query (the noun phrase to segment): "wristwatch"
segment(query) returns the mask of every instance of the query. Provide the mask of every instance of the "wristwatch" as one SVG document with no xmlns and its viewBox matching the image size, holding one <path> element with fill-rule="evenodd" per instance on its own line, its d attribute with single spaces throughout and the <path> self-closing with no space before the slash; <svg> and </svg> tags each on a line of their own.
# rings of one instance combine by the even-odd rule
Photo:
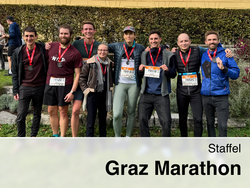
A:
<svg viewBox="0 0 250 188">
<path fill-rule="evenodd" d="M 70 93 L 72 93 L 74 96 L 75 93 L 76 92 L 71 90 Z"/>
</svg>

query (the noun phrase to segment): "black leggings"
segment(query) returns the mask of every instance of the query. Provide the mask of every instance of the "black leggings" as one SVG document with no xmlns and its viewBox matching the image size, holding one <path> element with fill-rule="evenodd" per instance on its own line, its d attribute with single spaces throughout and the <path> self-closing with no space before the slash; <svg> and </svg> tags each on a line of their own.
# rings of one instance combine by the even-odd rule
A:
<svg viewBox="0 0 250 188">
<path fill-rule="evenodd" d="M 187 129 L 187 121 L 189 102 L 190 104 L 192 109 L 194 125 L 194 136 L 197 137 L 201 137 L 202 135 L 203 130 L 202 121 L 203 110 L 202 105 L 202 98 L 200 93 L 190 94 L 192 95 L 188 95 L 178 94 L 177 92 L 177 102 L 179 114 L 179 125 L 182 137 L 186 137 L 188 136 Z"/>
<path fill-rule="evenodd" d="M 3 56 L 3 51 L 4 45 L 0 45 L 0 60 L 1 68 L 4 69 L 5 69 L 5 64 Z"/>
</svg>

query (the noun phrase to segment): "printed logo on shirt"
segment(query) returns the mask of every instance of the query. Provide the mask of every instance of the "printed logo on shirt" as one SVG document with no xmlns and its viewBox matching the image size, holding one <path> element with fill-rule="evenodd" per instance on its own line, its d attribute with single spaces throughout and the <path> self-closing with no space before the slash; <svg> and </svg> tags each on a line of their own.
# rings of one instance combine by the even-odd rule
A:
<svg viewBox="0 0 250 188">
<path fill-rule="evenodd" d="M 59 57 L 53 56 L 52 57 L 52 61 L 60 62 L 58 61 L 59 59 Z M 65 60 L 62 56 L 61 61 L 61 62 L 65 62 Z"/>
</svg>

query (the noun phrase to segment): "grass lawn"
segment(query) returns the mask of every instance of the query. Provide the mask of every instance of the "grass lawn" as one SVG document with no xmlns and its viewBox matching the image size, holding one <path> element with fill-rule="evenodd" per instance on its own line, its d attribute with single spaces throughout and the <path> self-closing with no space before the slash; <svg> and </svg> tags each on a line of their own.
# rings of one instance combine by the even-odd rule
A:
<svg viewBox="0 0 250 188">
<path fill-rule="evenodd" d="M 4 76 L 5 73 L 6 75 L 6 70 L 0 70 L 0 90 L 3 86 L 7 86 L 12 85 L 12 77 L 10 76 Z"/>
<path fill-rule="evenodd" d="M 242 128 L 228 128 L 228 137 L 249 137 L 250 135 L 250 127 L 249 129 L 250 124 L 248 123 L 246 127 Z M 15 125 L 0 125 L 0 137 L 16 137 L 17 135 L 17 126 Z M 52 130 L 50 126 L 48 125 L 41 125 L 39 130 L 38 137 L 51 137 L 52 135 Z M 150 128 L 150 133 L 151 137 L 161 137 L 161 128 L 155 126 Z M 108 125 L 107 128 L 107 136 L 109 137 L 113 137 L 115 136 L 112 125 Z M 84 126 L 80 126 L 80 129 L 78 135 L 80 137 L 85 137 L 86 133 L 86 127 Z M 139 127 L 135 127 L 132 133 L 132 137 L 139 137 Z M 180 133 L 179 129 L 175 129 L 177 130 L 172 130 L 171 135 L 173 137 L 180 137 Z M 30 135 L 31 120 L 28 120 L 27 123 L 26 128 L 28 138 Z M 126 128 L 122 126 L 122 137 L 126 137 Z M 67 137 L 71 137 L 71 130 L 69 127 L 66 135 Z M 95 129 L 95 136 L 98 136 L 98 126 L 96 126 Z M 203 137 L 207 137 L 208 135 L 206 130 L 204 130 L 203 133 Z M 189 136 L 192 137 L 194 135 L 192 130 L 189 130 Z M 218 134 L 218 129 L 216 128 L 217 136 Z"/>
</svg>

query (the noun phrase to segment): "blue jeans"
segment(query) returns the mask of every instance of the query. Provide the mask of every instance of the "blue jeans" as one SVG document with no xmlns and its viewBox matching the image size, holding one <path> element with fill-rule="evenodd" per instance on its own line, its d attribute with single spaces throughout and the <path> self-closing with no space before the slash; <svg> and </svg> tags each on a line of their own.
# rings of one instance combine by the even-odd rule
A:
<svg viewBox="0 0 250 188">
<path fill-rule="evenodd" d="M 145 93 L 143 94 L 142 94 L 140 98 L 138 107 L 139 109 L 139 120 L 140 136 L 143 137 L 150 137 L 148 122 L 152 114 L 154 108 L 156 110 L 160 123 L 162 127 L 162 137 L 170 137 L 171 135 L 171 121 L 170 104 L 169 95 L 164 96 Z"/>
<path fill-rule="evenodd" d="M 228 95 L 220 96 L 206 96 L 202 95 L 203 107 L 205 111 L 207 122 L 208 137 L 216 137 L 215 128 L 214 126 L 215 122 L 215 110 L 217 113 L 218 124 L 219 132 L 219 137 L 227 137 L 227 122 L 229 115 L 229 106 Z"/>
</svg>

